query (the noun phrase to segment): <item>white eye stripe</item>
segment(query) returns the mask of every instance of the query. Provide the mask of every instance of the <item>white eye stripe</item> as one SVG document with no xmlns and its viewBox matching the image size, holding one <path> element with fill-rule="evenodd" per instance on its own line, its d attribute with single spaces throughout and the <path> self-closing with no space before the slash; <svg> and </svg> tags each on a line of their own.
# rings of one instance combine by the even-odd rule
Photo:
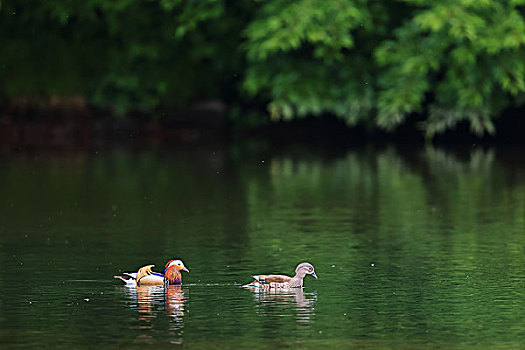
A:
<svg viewBox="0 0 525 350">
<path fill-rule="evenodd" d="M 184 268 L 184 265 L 182 261 L 180 260 L 176 260 L 172 261 L 169 265 L 170 266 L 177 266 L 182 268 L 183 266 Z"/>
</svg>

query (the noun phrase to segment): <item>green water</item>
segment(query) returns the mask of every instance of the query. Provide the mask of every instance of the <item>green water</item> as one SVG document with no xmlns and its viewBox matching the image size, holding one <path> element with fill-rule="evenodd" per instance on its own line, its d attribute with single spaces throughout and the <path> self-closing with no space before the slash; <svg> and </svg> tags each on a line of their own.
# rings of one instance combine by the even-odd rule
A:
<svg viewBox="0 0 525 350">
<path fill-rule="evenodd" d="M 522 149 L 480 149 L 475 147 L 453 152 L 437 148 L 360 147 L 334 151 L 299 147 L 278 148 L 259 143 L 179 149 L 119 149 L 84 152 L 17 152 L 0 156 L 0 337 L 1 348 L 218 348 L 263 348 L 476 349 L 525 348 L 525 165 Z M 183 276 L 183 288 L 126 288 L 111 276 L 152 263 L 159 269 L 171 258 L 181 258 L 191 272 Z M 292 273 L 297 263 L 308 260 L 315 266 L 319 280 L 306 276 L 304 290 L 291 293 L 256 293 L 239 287 L 257 273 Z"/>
</svg>

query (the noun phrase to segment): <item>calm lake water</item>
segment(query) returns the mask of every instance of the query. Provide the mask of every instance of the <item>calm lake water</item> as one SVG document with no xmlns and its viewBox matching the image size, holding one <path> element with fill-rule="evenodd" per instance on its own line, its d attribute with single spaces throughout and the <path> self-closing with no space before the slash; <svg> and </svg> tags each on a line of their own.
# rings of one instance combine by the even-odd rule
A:
<svg viewBox="0 0 525 350">
<path fill-rule="evenodd" d="M 325 348 L 392 349 L 513 349 L 525 348 L 525 149 L 471 147 L 456 151 L 430 147 L 361 147 L 332 150 L 300 147 L 272 147 L 261 142 L 182 149 L 119 149 L 78 152 L 17 153 L 0 156 L 0 341 L 3 348 L 196 348 L 312 349 Z M 158 271 L 171 258 L 181 258 L 191 272 L 183 276 L 183 287 L 155 288 L 127 288 L 111 276 L 153 263 Z M 291 293 L 256 293 L 239 287 L 257 273 L 293 273 L 297 263 L 308 260 L 315 266 L 319 280 L 306 276 L 304 289 Z"/>
</svg>

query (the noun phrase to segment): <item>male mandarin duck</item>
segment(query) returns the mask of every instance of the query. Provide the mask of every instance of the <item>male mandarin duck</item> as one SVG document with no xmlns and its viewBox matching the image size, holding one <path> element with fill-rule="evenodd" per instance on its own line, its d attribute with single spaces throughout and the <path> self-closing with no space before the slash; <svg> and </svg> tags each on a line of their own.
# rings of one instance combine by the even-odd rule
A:
<svg viewBox="0 0 525 350">
<path fill-rule="evenodd" d="M 181 271 L 189 272 L 189 271 L 181 260 L 170 260 L 165 266 L 161 273 L 151 271 L 154 265 L 147 265 L 141 268 L 135 273 L 124 272 L 123 275 L 113 277 L 124 281 L 128 286 L 138 285 L 136 286 L 157 285 L 180 285 L 182 282 L 182 278 Z"/>
<path fill-rule="evenodd" d="M 251 287 L 267 289 L 282 288 L 284 289 L 289 288 L 303 288 L 303 279 L 308 273 L 317 279 L 318 278 L 314 271 L 314 267 L 310 263 L 304 262 L 298 265 L 295 271 L 295 276 L 291 277 L 284 275 L 255 275 L 252 277 L 256 280 L 242 287 Z"/>
</svg>

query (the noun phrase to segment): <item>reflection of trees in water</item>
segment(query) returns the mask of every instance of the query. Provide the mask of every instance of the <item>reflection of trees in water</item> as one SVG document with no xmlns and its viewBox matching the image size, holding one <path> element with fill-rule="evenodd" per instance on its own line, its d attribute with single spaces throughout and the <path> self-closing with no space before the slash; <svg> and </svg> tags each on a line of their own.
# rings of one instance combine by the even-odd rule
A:
<svg viewBox="0 0 525 350">
<path fill-rule="evenodd" d="M 252 254 L 255 258 L 265 251 L 268 271 L 273 265 L 292 266 L 299 255 L 313 263 L 334 264 L 334 269 L 323 276 L 338 278 L 348 276 L 350 280 L 362 280 L 378 289 L 391 288 L 392 298 L 397 298 L 406 286 L 410 286 L 406 304 L 370 303 L 370 297 L 355 297 L 359 304 L 367 305 L 366 311 L 356 311 L 358 323 L 376 312 L 371 321 L 386 325 L 402 321 L 408 314 L 401 314 L 395 308 L 402 305 L 415 323 L 435 322 L 446 324 L 448 315 L 469 315 L 453 326 L 466 331 L 474 313 L 486 312 L 478 307 L 484 303 L 498 308 L 499 292 L 488 281 L 496 281 L 502 285 L 522 274 L 523 219 L 525 210 L 525 173 L 521 154 L 510 149 L 487 149 L 476 147 L 449 150 L 441 148 L 387 148 L 377 150 L 349 150 L 345 156 L 327 160 L 322 157 L 283 155 L 276 156 L 268 161 L 268 179 L 252 180 L 248 189 L 249 219 L 248 227 L 256 228 L 250 238 Z M 436 317 L 436 302 L 472 293 L 480 296 L 476 303 L 471 299 L 459 299 L 454 303 L 443 303 Z M 272 307 L 261 302 L 258 312 L 269 313 Z M 511 294 L 516 284 L 506 283 L 506 292 Z M 472 278 L 473 270 L 479 274 L 476 283 Z M 485 295 L 475 288 L 483 284 Z M 370 271 L 366 271 L 355 266 L 370 266 Z M 274 312 L 290 312 L 287 307 Z M 382 310 L 390 310 L 386 318 Z M 489 279 L 478 278 L 485 273 Z M 518 314 L 512 314 L 514 323 Z"/>
<path fill-rule="evenodd" d="M 152 330 L 156 328 L 154 321 L 159 314 L 165 314 L 171 318 L 168 327 L 171 343 L 178 344 L 182 343 L 184 312 L 187 299 L 186 295 L 180 286 L 143 286 L 141 287 L 124 287 L 130 301 L 130 307 L 138 311 L 138 319 L 140 323 L 139 329 L 144 330 Z M 145 332 L 141 332 L 137 337 L 138 340 L 150 339 L 152 334 Z"/>
<path fill-rule="evenodd" d="M 280 316 L 295 316 L 298 323 L 309 324 L 315 315 L 315 304 L 317 300 L 317 293 L 304 293 L 303 289 L 280 289 L 260 290 L 256 289 L 252 292 L 254 293 L 254 298 L 259 304 L 258 313 L 264 314 L 271 313 L 276 313 Z"/>
<path fill-rule="evenodd" d="M 425 150 L 426 159 L 433 174 L 447 173 L 452 174 L 456 174 L 463 173 L 467 171 L 474 171 L 480 173 L 484 173 L 492 168 L 495 158 L 495 150 L 493 149 L 486 150 L 482 148 L 476 148 L 463 153 L 461 152 L 453 152 L 438 148 L 432 147 L 427 147 Z"/>
<path fill-rule="evenodd" d="M 297 241 L 299 232 L 320 232 L 319 225 L 338 223 L 347 227 L 352 233 L 364 230 L 381 231 L 381 225 L 387 232 L 392 225 L 408 225 L 415 221 L 414 216 L 422 222 L 438 221 L 447 226 L 463 223 L 473 213 L 491 212 L 491 207 L 498 208 L 512 200 L 516 215 L 523 210 L 523 202 L 519 200 L 523 194 L 525 175 L 518 155 L 507 150 L 474 148 L 448 150 L 432 147 L 402 148 L 388 147 L 380 150 L 368 149 L 349 150 L 345 156 L 328 160 L 322 157 L 283 155 L 275 157 L 269 162 L 269 179 L 250 182 L 247 200 L 250 207 L 250 225 L 256 225 L 261 222 L 265 223 L 267 231 L 290 232 L 287 237 L 278 237 L 284 241 L 288 237 L 293 241 Z"/>
</svg>

